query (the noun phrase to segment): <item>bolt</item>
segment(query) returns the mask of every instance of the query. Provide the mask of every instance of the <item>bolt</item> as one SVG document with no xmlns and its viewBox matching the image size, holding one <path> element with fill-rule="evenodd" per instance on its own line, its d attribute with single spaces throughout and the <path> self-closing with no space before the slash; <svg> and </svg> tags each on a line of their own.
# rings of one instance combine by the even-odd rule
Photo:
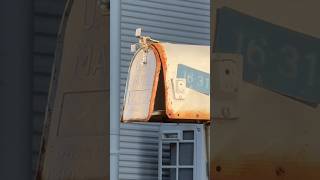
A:
<svg viewBox="0 0 320 180">
<path fill-rule="evenodd" d="M 217 166 L 216 169 L 217 172 L 221 172 L 222 168 L 221 170 L 221 166 Z"/>
<path fill-rule="evenodd" d="M 276 168 L 275 172 L 277 176 L 283 176 L 281 175 L 285 174 L 285 170 L 281 167 L 277 167 L 279 168 Z"/>
<path fill-rule="evenodd" d="M 222 113 L 223 117 L 230 117 L 231 113 L 229 108 L 228 107 L 224 107 L 223 109 L 222 107 Z"/>
</svg>

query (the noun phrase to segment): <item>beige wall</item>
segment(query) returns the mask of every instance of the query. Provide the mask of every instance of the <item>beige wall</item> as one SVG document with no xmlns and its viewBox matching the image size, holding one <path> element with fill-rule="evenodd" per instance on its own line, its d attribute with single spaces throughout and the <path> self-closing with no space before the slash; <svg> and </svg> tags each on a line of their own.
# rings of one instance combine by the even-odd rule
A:
<svg viewBox="0 0 320 180">
<path fill-rule="evenodd" d="M 214 0 L 213 5 L 214 8 L 225 6 L 235 9 L 246 14 L 254 16 L 275 24 L 300 32 L 320 38 L 320 23 L 318 23 L 318 19 L 320 16 L 320 0 L 308 0 L 304 1 L 298 0 Z M 214 17 L 212 17 L 213 22 L 214 24 Z"/>
<path fill-rule="evenodd" d="M 211 175 L 211 179 L 218 180 L 275 180 L 279 179 L 286 180 L 299 180 L 303 179 L 314 180 L 320 179 L 320 144 L 318 139 L 320 136 L 320 107 L 312 108 L 286 97 L 243 81 L 239 86 L 238 103 L 239 118 L 235 120 L 216 120 L 212 126 L 210 138 Z M 304 1 L 293 1 L 287 0 L 283 1 L 273 0 L 266 1 L 256 0 L 217 0 L 213 6 L 216 7 L 227 6 L 249 15 L 262 19 L 277 25 L 320 38 L 320 25 L 317 21 L 320 14 L 319 6 L 316 0 Z M 216 103 L 220 103 L 215 100 L 212 104 L 214 108 Z"/>
</svg>

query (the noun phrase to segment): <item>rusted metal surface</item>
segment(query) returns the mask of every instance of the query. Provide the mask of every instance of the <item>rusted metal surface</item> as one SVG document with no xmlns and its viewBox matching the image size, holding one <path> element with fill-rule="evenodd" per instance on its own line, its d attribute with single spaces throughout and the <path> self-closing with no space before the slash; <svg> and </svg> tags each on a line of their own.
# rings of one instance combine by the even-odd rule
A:
<svg viewBox="0 0 320 180">
<path fill-rule="evenodd" d="M 320 144 L 318 143 L 319 131 L 319 125 L 320 108 L 312 108 L 304 104 L 281 95 L 255 86 L 249 83 L 241 82 L 238 101 L 239 105 L 239 118 L 231 120 L 227 119 L 216 119 L 211 129 L 211 179 L 218 180 L 252 180 L 256 179 L 269 180 L 277 179 L 298 180 L 302 179 L 315 180 L 320 179 L 320 174 L 319 170 L 320 164 Z"/>
<path fill-rule="evenodd" d="M 139 71 L 133 70 L 137 62 L 143 61 L 139 55 L 142 50 L 138 50 L 133 59 L 129 73 L 129 78 L 127 84 L 127 89 L 125 99 L 124 110 L 122 120 L 126 122 L 131 121 L 149 121 L 153 113 L 154 107 L 157 103 L 155 99 L 160 86 L 165 86 L 162 90 L 164 95 L 165 96 L 160 98 L 166 103 L 164 109 L 168 120 L 173 121 L 185 121 L 189 122 L 200 121 L 209 121 L 210 111 L 210 94 L 209 90 L 210 86 L 209 82 L 210 68 L 209 46 L 163 43 L 152 43 L 149 47 L 149 53 L 153 54 L 156 58 L 147 58 L 148 63 L 150 62 L 156 61 L 156 66 L 154 71 L 148 71 L 152 74 L 144 75 L 142 70 Z M 132 97 L 130 93 L 132 90 L 132 85 L 136 81 L 133 79 L 139 79 L 140 83 L 144 83 L 152 91 L 144 94 L 143 103 L 140 103 L 133 101 L 133 104 L 128 104 L 131 98 L 141 100 L 141 97 Z M 163 84 L 159 84 L 159 78 L 163 79 Z M 153 78 L 153 85 L 148 81 Z M 160 75 L 160 71 L 162 71 L 162 77 Z M 177 84 L 181 82 L 181 87 Z M 178 88 L 182 89 L 178 93 Z M 182 72 L 178 72 L 180 68 Z M 146 91 L 147 87 L 143 90 Z"/>
<path fill-rule="evenodd" d="M 253 85 L 245 82 L 241 82 L 239 87 L 237 103 L 238 107 L 237 119 L 213 119 L 210 137 L 210 174 L 211 180 L 300 180 L 305 179 L 312 180 L 316 180 L 320 179 L 320 157 L 319 128 L 320 106 L 314 108 L 285 96 L 279 94 Z M 217 0 L 212 7 L 217 8 L 225 6 L 230 7 L 239 11 L 281 26 L 286 28 L 298 30 L 303 33 L 319 37 L 319 32 L 313 21 L 305 21 L 312 18 L 317 11 L 313 3 L 306 3 L 302 8 L 300 3 L 293 3 L 289 0 L 279 1 L 275 0 L 265 1 L 246 0 L 242 1 L 221 0 Z M 297 8 L 302 9 L 312 9 L 311 13 L 299 14 L 296 13 Z M 212 100 L 214 109 L 218 102 L 215 95 Z M 270 8 L 276 7 L 273 12 L 273 16 L 270 16 Z M 213 76 L 211 83 L 215 81 L 216 76 Z M 214 28 L 216 21 L 211 21 Z M 215 60 L 213 59 L 211 66 L 214 66 Z"/>
</svg>

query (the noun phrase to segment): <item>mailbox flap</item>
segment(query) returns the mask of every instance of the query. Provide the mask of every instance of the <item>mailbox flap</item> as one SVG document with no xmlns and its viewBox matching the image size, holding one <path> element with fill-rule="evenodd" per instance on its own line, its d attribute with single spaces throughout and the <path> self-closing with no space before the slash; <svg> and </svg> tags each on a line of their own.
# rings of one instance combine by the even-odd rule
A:
<svg viewBox="0 0 320 180">
<path fill-rule="evenodd" d="M 148 121 L 153 111 L 156 89 L 157 89 L 158 81 L 160 70 L 161 65 L 159 60 L 157 60 L 158 55 L 152 46 L 148 50 L 140 49 L 136 52 L 133 58 L 129 68 L 128 77 L 126 88 L 122 121 Z"/>
</svg>

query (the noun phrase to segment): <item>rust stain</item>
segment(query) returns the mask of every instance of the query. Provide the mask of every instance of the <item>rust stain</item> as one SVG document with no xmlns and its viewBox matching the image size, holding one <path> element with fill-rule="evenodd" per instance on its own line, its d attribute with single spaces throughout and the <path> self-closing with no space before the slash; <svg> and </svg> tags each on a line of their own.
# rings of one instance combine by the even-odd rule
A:
<svg viewBox="0 0 320 180">
<path fill-rule="evenodd" d="M 150 47 L 154 53 L 156 58 L 156 70 L 154 78 L 152 91 L 150 103 L 149 107 L 149 111 L 146 122 L 147 121 L 149 121 L 151 117 L 154 110 L 155 99 L 158 85 L 160 71 L 161 69 L 161 64 L 160 55 L 159 53 L 154 46 L 150 46 Z"/>
<path fill-rule="evenodd" d="M 172 118 L 171 115 L 170 110 L 169 110 L 171 106 L 170 105 L 168 97 L 168 88 L 169 90 L 168 83 L 166 82 L 167 64 L 167 57 L 163 46 L 159 43 L 155 43 L 151 45 L 151 46 L 156 54 L 157 63 L 160 62 L 162 66 L 163 71 L 164 85 L 166 90 L 165 91 L 165 100 L 166 116 L 167 114 L 168 118 Z"/>
</svg>

